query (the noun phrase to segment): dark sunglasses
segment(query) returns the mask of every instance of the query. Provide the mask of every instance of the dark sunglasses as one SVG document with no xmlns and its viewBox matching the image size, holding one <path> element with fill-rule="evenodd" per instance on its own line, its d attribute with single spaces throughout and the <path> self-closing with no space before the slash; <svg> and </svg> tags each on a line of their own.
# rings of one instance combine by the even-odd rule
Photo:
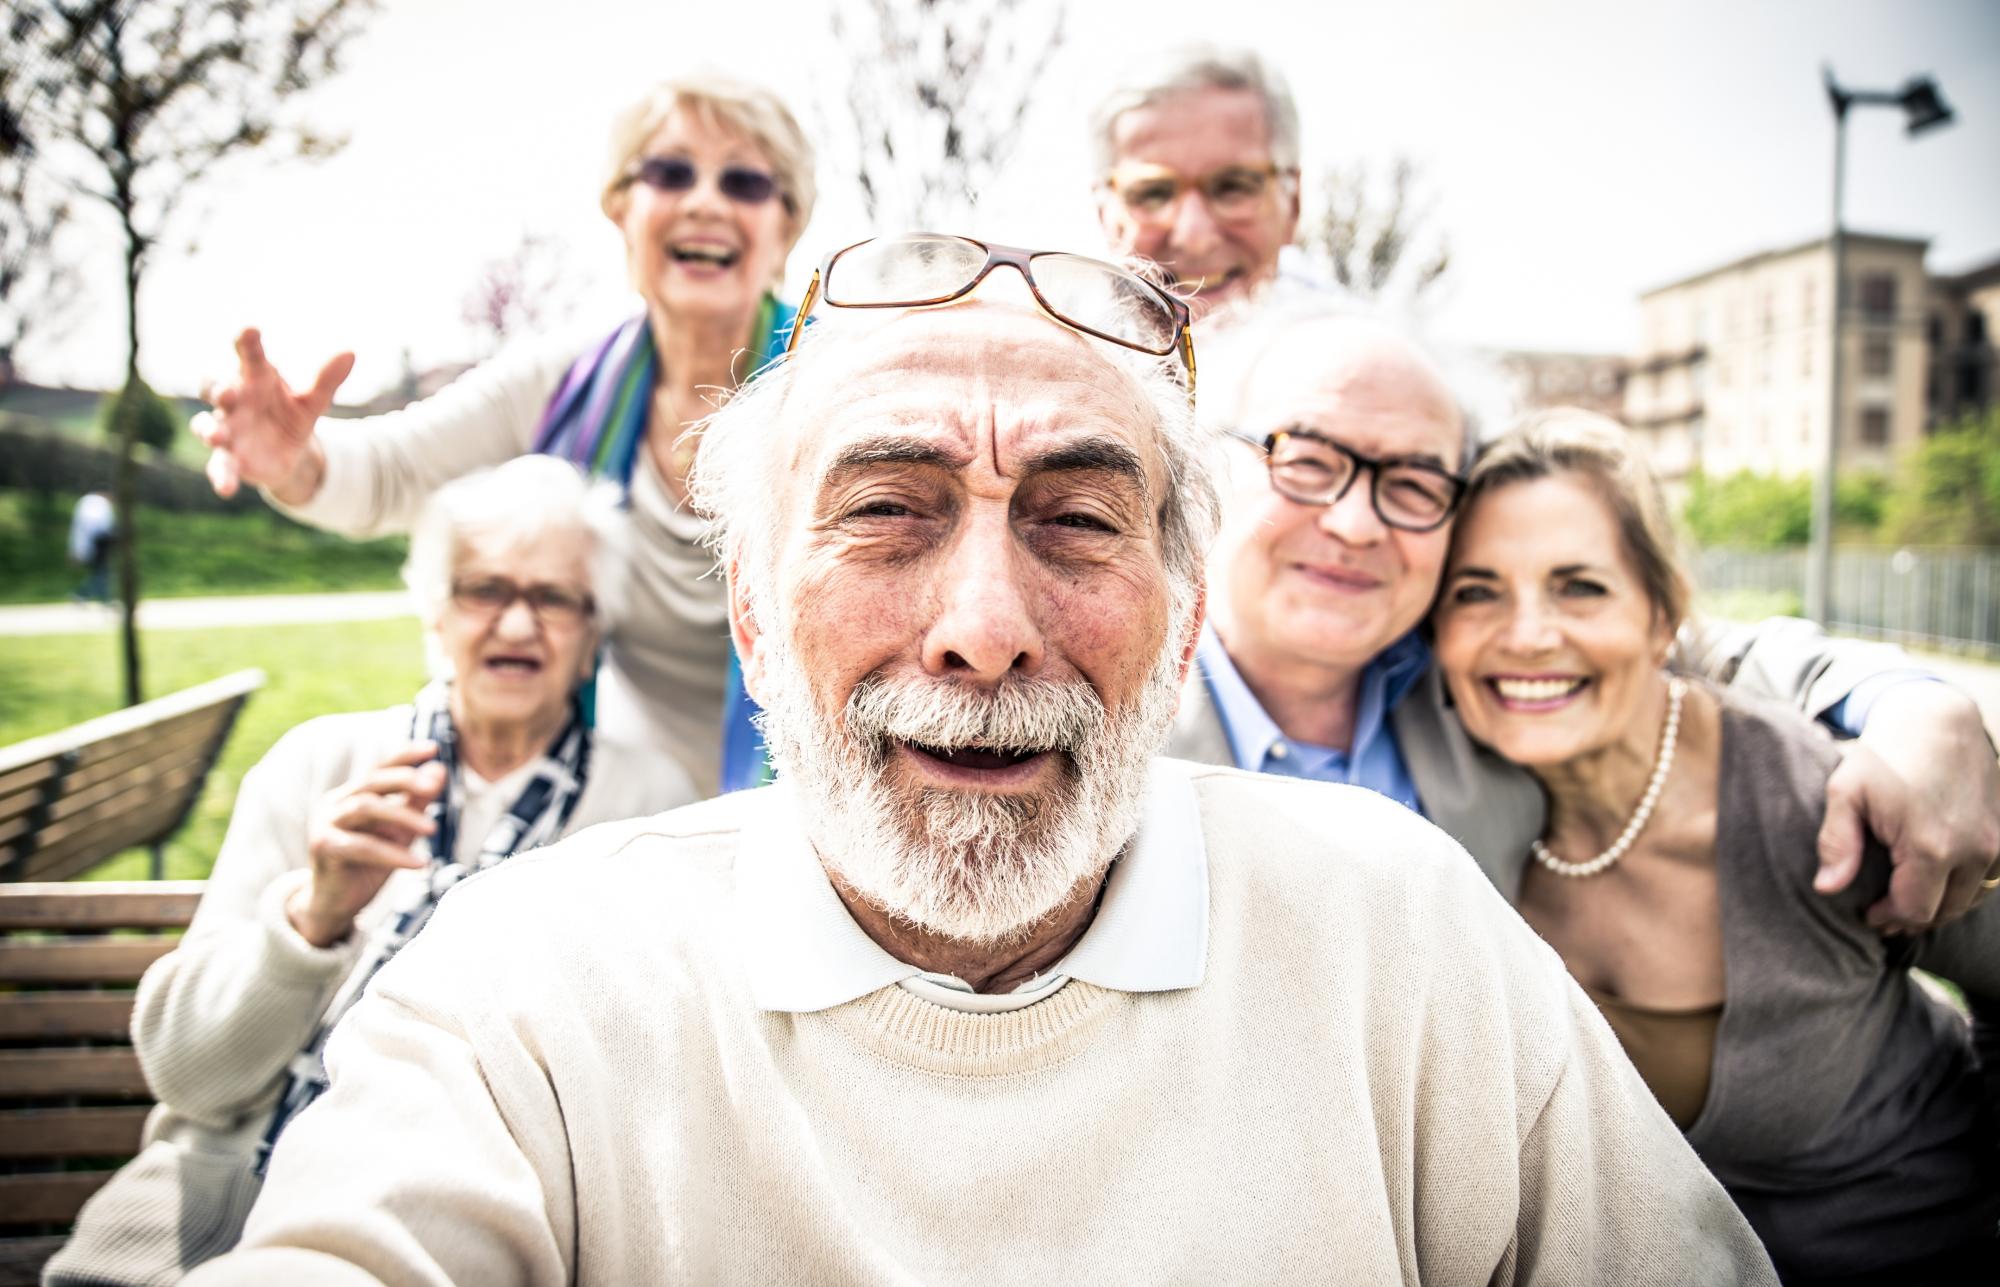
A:
<svg viewBox="0 0 2000 1287">
<path fill-rule="evenodd" d="M 701 173 L 691 160 L 675 157 L 649 157 L 635 164 L 626 175 L 626 183 L 640 182 L 657 191 L 671 193 L 684 193 L 694 189 Z M 716 175 L 716 186 L 723 195 L 733 201 L 748 205 L 761 204 L 778 194 L 778 181 L 772 174 L 744 165 L 725 165 Z"/>
</svg>

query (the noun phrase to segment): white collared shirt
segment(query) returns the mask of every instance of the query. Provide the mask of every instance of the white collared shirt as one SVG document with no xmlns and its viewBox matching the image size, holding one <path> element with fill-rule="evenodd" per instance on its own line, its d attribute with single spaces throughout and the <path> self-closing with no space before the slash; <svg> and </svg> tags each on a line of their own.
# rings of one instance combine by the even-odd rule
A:
<svg viewBox="0 0 2000 1287">
<path fill-rule="evenodd" d="M 1007 994 L 977 994 L 960 980 L 927 972 L 891 956 L 856 924 L 832 885 L 800 823 L 791 785 L 781 780 L 765 793 L 769 803 L 745 824 L 736 863 L 736 911 L 756 1002 L 764 1010 L 800 1013 L 829 1009 L 894 984 L 937 1004 L 964 1011 L 989 1012 L 1021 1008 L 1051 995 L 1071 978 L 1125 992 L 1169 991 L 1197 986 L 1205 971 L 1209 901 L 1207 862 L 1201 820 L 1186 773 L 1176 761 L 1153 761 L 1137 835 L 1110 872 L 1096 915 L 1075 947 L 1052 969 Z"/>
</svg>

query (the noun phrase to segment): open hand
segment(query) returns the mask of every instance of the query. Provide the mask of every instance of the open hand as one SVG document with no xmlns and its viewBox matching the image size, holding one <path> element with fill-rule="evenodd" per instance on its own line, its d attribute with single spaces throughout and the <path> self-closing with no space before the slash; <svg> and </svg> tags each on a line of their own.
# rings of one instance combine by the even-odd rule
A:
<svg viewBox="0 0 2000 1287">
<path fill-rule="evenodd" d="M 324 796 L 312 812 L 309 827 L 310 877 L 288 902 L 286 910 L 293 927 L 310 943 L 326 948 L 350 934 L 357 913 L 370 902 L 395 870 L 423 868 L 428 861 L 411 851 L 415 840 L 436 830 L 425 812 L 445 788 L 445 767 L 436 761 L 437 744 L 428 741 L 413 743 L 378 766 Z"/>
<path fill-rule="evenodd" d="M 218 495 L 232 496 L 243 482 L 265 487 L 287 503 L 304 503 L 317 489 L 323 461 L 313 437 L 315 423 L 330 408 L 335 392 L 351 371 L 355 360 L 353 353 L 340 353 L 324 365 L 310 388 L 295 393 L 266 358 L 258 329 L 247 328 L 238 336 L 235 346 L 240 365 L 234 382 L 204 387 L 203 396 L 216 409 L 196 416 L 189 427 L 213 450 L 206 472 Z"/>
</svg>

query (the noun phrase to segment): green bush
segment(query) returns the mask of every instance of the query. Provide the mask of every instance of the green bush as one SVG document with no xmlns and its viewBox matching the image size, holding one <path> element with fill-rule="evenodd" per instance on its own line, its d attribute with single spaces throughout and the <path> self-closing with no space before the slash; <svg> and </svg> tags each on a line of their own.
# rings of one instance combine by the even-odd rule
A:
<svg viewBox="0 0 2000 1287">
<path fill-rule="evenodd" d="M 1808 477 L 1785 478 L 1742 471 L 1716 481 L 1697 471 L 1691 474 L 1681 518 L 1696 545 L 1771 548 L 1806 544 L 1811 534 L 1812 480 Z M 1881 524 L 1891 491 L 1889 479 L 1868 470 L 1838 477 L 1835 492 L 1836 534 L 1843 540 L 1870 540 Z"/>
<path fill-rule="evenodd" d="M 123 443 L 129 430 L 136 441 L 162 454 L 170 452 L 186 423 L 143 380 L 134 376 L 118 394 L 106 396 L 100 418 L 106 436 L 113 445 Z"/>
<path fill-rule="evenodd" d="M 2000 545 L 2000 406 L 1981 417 L 1973 417 L 1933 435 L 1910 452 L 1903 461 L 1887 509 L 1884 526 L 1897 544 Z"/>
</svg>

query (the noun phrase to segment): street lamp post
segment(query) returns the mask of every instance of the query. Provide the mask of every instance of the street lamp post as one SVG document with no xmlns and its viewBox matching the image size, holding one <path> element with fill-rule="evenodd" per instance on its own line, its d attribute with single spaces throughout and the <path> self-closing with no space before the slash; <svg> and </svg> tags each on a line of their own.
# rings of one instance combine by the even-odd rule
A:
<svg viewBox="0 0 2000 1287">
<path fill-rule="evenodd" d="M 1805 599 L 1806 615 L 1825 626 L 1830 623 L 1835 482 L 1843 403 L 1843 324 L 1846 313 L 1845 253 L 1843 223 L 1843 191 L 1846 118 L 1851 104 L 1893 106 L 1904 110 L 1909 136 L 1949 122 L 1953 116 L 1930 76 L 1912 77 L 1899 92 L 1845 89 L 1836 82 L 1830 66 L 1823 67 L 1824 84 L 1835 118 L 1832 227 L 1829 242 L 1832 273 L 1829 419 L 1814 481 Z"/>
</svg>

